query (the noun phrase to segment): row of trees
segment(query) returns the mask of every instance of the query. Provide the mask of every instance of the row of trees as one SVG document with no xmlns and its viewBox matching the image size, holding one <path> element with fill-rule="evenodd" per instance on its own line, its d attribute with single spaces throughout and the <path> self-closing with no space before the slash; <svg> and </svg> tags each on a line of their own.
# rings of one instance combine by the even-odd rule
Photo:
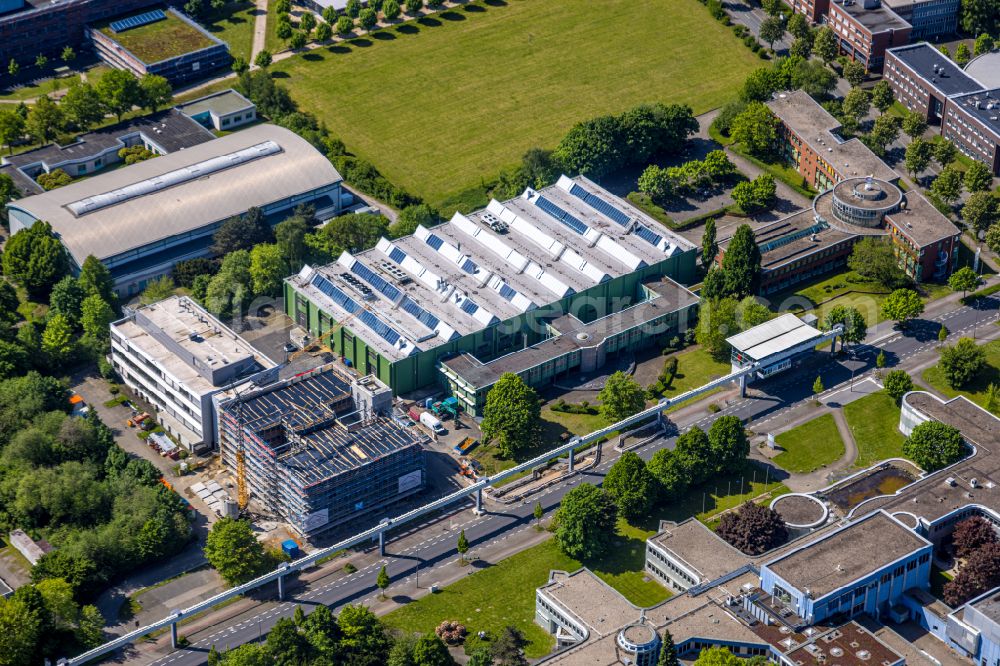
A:
<svg viewBox="0 0 1000 666">
<path fill-rule="evenodd" d="M 68 132 L 85 131 L 103 122 L 107 115 L 113 115 L 120 121 L 123 115 L 135 107 L 147 108 L 153 112 L 168 105 L 172 99 L 172 90 L 166 79 L 158 75 L 148 74 L 139 79 L 129 71 L 113 69 L 100 78 L 97 83 L 79 82 L 71 86 L 59 103 L 46 96 L 39 97 L 30 109 L 24 105 L 0 110 L 0 142 L 10 147 L 29 138 L 37 143 L 42 144 L 64 136 Z"/>
<path fill-rule="evenodd" d="M 691 160 L 679 166 L 664 168 L 654 164 L 647 167 L 638 178 L 638 190 L 648 195 L 655 201 L 660 202 L 675 196 L 687 196 L 700 189 L 717 187 L 723 185 L 739 174 L 736 168 L 723 150 L 715 150 L 708 153 L 703 160 Z"/>
</svg>

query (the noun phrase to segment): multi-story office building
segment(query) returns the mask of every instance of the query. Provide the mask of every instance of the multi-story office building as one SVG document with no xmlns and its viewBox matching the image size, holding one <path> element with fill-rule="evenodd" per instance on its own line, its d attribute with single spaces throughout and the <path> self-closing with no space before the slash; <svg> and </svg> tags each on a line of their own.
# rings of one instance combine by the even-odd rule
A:
<svg viewBox="0 0 1000 666">
<path fill-rule="evenodd" d="M 198 451 L 212 447 L 216 440 L 213 396 L 236 383 L 252 382 L 263 384 L 277 380 L 278 372 L 275 362 L 260 353 L 234 332 L 189 298 L 176 296 L 130 311 L 126 317 L 111 324 L 111 363 L 127 386 L 156 409 L 156 417 L 165 430 L 189 450 Z"/>
<path fill-rule="evenodd" d="M 884 0 L 885 4 L 897 15 L 912 26 L 910 39 L 924 39 L 956 33 L 957 23 L 960 4 L 960 0 Z"/>
<path fill-rule="evenodd" d="M 401 425 L 391 417 L 392 403 L 391 390 L 372 376 L 353 379 L 340 375 L 331 364 L 283 381 L 260 387 L 239 387 L 217 398 L 219 443 L 222 460 L 232 470 L 238 469 L 236 455 L 241 439 L 245 455 L 245 475 L 249 497 L 257 509 L 286 520 L 299 533 L 310 536 L 393 503 L 422 490 L 425 484 L 424 437 L 415 429 Z"/>
<path fill-rule="evenodd" d="M 886 49 L 907 44 L 910 40 L 911 26 L 888 8 L 881 6 L 880 0 L 846 0 L 839 2 L 835 1 L 829 5 L 829 13 L 826 20 L 837 36 L 841 52 L 852 59 L 865 65 L 868 71 L 880 71 L 883 65 Z"/>
<path fill-rule="evenodd" d="M 938 127 L 940 134 L 953 143 L 965 155 L 988 165 L 994 173 L 1000 174 L 1000 88 L 990 87 L 969 75 L 931 45 L 925 42 L 887 51 L 885 79 L 890 84 L 897 99 L 910 110 L 923 114 L 931 125 Z"/>
<path fill-rule="evenodd" d="M 334 265 L 306 268 L 286 281 L 285 300 L 288 316 L 363 373 L 376 375 L 399 395 L 434 383 L 446 384 L 467 410 L 476 410 L 482 394 L 502 370 L 550 380 L 557 372 L 582 366 L 595 369 L 614 354 L 633 350 L 658 338 L 675 335 L 697 304 L 697 298 L 672 280 L 691 281 L 695 275 L 695 247 L 629 204 L 584 178 L 564 178 L 540 191 L 529 189 L 522 196 L 467 215 L 456 213 L 449 222 L 430 229 L 419 227 L 413 235 L 394 240 L 382 239 L 375 248 L 359 254 L 344 253 Z M 440 363 L 456 353 L 465 361 Z M 507 356 L 503 370 L 490 362 Z"/>
</svg>

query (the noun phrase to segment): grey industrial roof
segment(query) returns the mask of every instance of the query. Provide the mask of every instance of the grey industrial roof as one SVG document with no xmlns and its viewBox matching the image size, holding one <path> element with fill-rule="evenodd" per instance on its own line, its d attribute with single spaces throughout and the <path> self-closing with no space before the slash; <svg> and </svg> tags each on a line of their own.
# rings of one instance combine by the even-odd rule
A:
<svg viewBox="0 0 1000 666">
<path fill-rule="evenodd" d="M 811 209 L 797 212 L 756 229 L 755 234 L 762 256 L 762 269 L 773 270 L 787 263 L 826 249 L 853 238 L 854 234 L 846 233 L 828 225 L 818 228 Z M 731 238 L 721 244 L 724 250 L 728 247 Z"/>
<path fill-rule="evenodd" d="M 755 360 L 761 360 L 789 349 L 815 338 L 821 337 L 822 333 L 816 328 L 805 323 L 794 314 L 786 313 L 725 340 L 736 350 L 742 352 Z"/>
<path fill-rule="evenodd" d="M 993 142 L 1000 143 L 1000 88 L 986 90 L 953 97 L 952 103 L 958 105 L 964 112 L 973 117 L 985 126 L 990 134 Z"/>
<path fill-rule="evenodd" d="M 750 562 L 749 558 L 721 538 L 711 529 L 695 518 L 690 518 L 678 524 L 661 524 L 661 531 L 649 540 L 676 557 L 702 575 L 702 582 L 712 581 Z"/>
<path fill-rule="evenodd" d="M 911 28 L 910 24 L 902 19 L 887 7 L 878 7 L 866 9 L 863 2 L 860 3 L 856 0 L 850 4 L 844 3 L 831 3 L 831 11 L 842 11 L 868 30 L 874 34 L 892 30 L 901 30 Z"/>
<path fill-rule="evenodd" d="M 940 239 L 960 235 L 960 231 L 952 222 L 939 211 L 918 191 L 913 190 L 906 193 L 906 208 L 886 216 L 901 232 L 912 240 L 919 246 L 926 246 Z"/>
<path fill-rule="evenodd" d="M 401 341 L 395 345 L 376 333 L 365 339 L 387 357 L 397 359 L 547 305 L 647 265 L 652 265 L 694 247 L 690 242 L 669 231 L 637 209 L 582 176 L 571 180 L 563 176 L 558 183 L 537 192 L 529 189 L 521 196 L 505 202 L 492 201 L 487 208 L 465 216 L 457 212 L 450 221 L 432 228 L 419 227 L 413 235 L 390 241 L 384 238 L 373 249 L 353 255 L 345 252 L 335 264 L 306 270 L 288 280 L 340 322 L 350 314 L 316 284 L 317 275 L 361 305 L 364 310 L 390 328 Z M 371 329 L 352 325 L 353 332 L 363 336 Z M 560 220 L 545 209 L 561 214 Z M 383 282 L 391 288 L 378 289 Z M 359 291 L 359 284 L 371 293 Z M 321 282 L 328 292 L 333 288 Z"/>
<path fill-rule="evenodd" d="M 883 512 L 875 512 L 764 565 L 799 591 L 810 590 L 814 599 L 818 599 L 929 545 L 927 541 Z"/>
<path fill-rule="evenodd" d="M 255 206 L 260 207 L 341 181 L 340 175 L 328 160 L 306 141 L 289 130 L 271 124 L 261 124 L 181 151 L 102 174 L 38 195 L 16 201 L 10 206 L 48 223 L 80 265 L 89 254 L 104 259 L 224 220 Z M 277 145 L 277 150 L 256 158 L 160 189 L 155 189 L 155 180 L 184 169 L 196 172 L 207 161 L 228 156 L 241 151 L 251 151 L 270 142 Z M 75 216 L 69 207 L 141 183 L 154 191 Z"/>
<path fill-rule="evenodd" d="M 184 104 L 177 105 L 176 109 L 187 115 L 192 116 L 208 111 L 222 116 L 256 107 L 251 101 L 233 89 L 229 89 L 205 96 Z"/>
<path fill-rule="evenodd" d="M 976 57 L 967 64 L 964 69 L 965 73 L 979 82 L 986 88 L 1000 88 L 1000 51 L 987 52 Z"/>
<path fill-rule="evenodd" d="M 842 178 L 871 176 L 884 181 L 894 182 L 900 177 L 858 139 L 854 138 L 844 141 L 836 132 L 842 125 L 810 96 L 801 89 L 792 92 L 780 93 L 766 104 L 777 116 L 818 154 L 838 171 Z"/>
<path fill-rule="evenodd" d="M 893 55 L 924 80 L 927 84 L 936 89 L 942 94 L 949 96 L 982 90 L 983 84 L 971 77 L 949 58 L 941 53 L 937 48 L 926 42 L 921 42 L 889 49 L 887 53 Z"/>
</svg>

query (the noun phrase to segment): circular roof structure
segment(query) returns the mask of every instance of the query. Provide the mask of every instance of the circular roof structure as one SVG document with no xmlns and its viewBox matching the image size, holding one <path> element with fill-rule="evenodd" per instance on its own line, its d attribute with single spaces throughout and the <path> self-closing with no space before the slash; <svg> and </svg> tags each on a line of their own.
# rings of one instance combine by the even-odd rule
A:
<svg viewBox="0 0 1000 666">
<path fill-rule="evenodd" d="M 856 209 L 878 211 L 891 210 L 900 204 L 903 196 L 900 189 L 888 182 L 873 178 L 849 178 L 836 184 L 833 189 L 835 199 Z"/>
<path fill-rule="evenodd" d="M 643 622 L 630 625 L 621 630 L 618 636 L 618 645 L 629 652 L 644 651 L 653 647 L 658 644 L 659 638 L 654 629 L 649 625 Z"/>
<path fill-rule="evenodd" d="M 828 519 L 829 511 L 825 504 L 814 496 L 798 493 L 789 493 L 776 498 L 770 503 L 770 508 L 777 512 L 789 527 L 795 528 L 808 529 L 820 526 Z"/>
<path fill-rule="evenodd" d="M 995 51 L 977 56 L 966 65 L 965 72 L 978 81 L 985 87 L 989 89 L 1000 88 L 1000 51 Z"/>
</svg>

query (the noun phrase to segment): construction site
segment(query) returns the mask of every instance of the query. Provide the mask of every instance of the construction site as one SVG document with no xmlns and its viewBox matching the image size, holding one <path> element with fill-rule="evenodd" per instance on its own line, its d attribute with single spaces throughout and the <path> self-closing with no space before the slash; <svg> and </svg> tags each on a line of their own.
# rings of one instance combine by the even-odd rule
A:
<svg viewBox="0 0 1000 666">
<path fill-rule="evenodd" d="M 292 378 L 263 387 L 243 386 L 216 397 L 221 461 L 236 474 L 239 509 L 265 517 L 283 520 L 303 537 L 310 537 L 421 491 L 427 481 L 423 445 L 426 439 L 417 429 L 409 428 L 392 416 L 392 390 L 373 376 L 353 378 L 341 374 L 332 363 Z"/>
</svg>

